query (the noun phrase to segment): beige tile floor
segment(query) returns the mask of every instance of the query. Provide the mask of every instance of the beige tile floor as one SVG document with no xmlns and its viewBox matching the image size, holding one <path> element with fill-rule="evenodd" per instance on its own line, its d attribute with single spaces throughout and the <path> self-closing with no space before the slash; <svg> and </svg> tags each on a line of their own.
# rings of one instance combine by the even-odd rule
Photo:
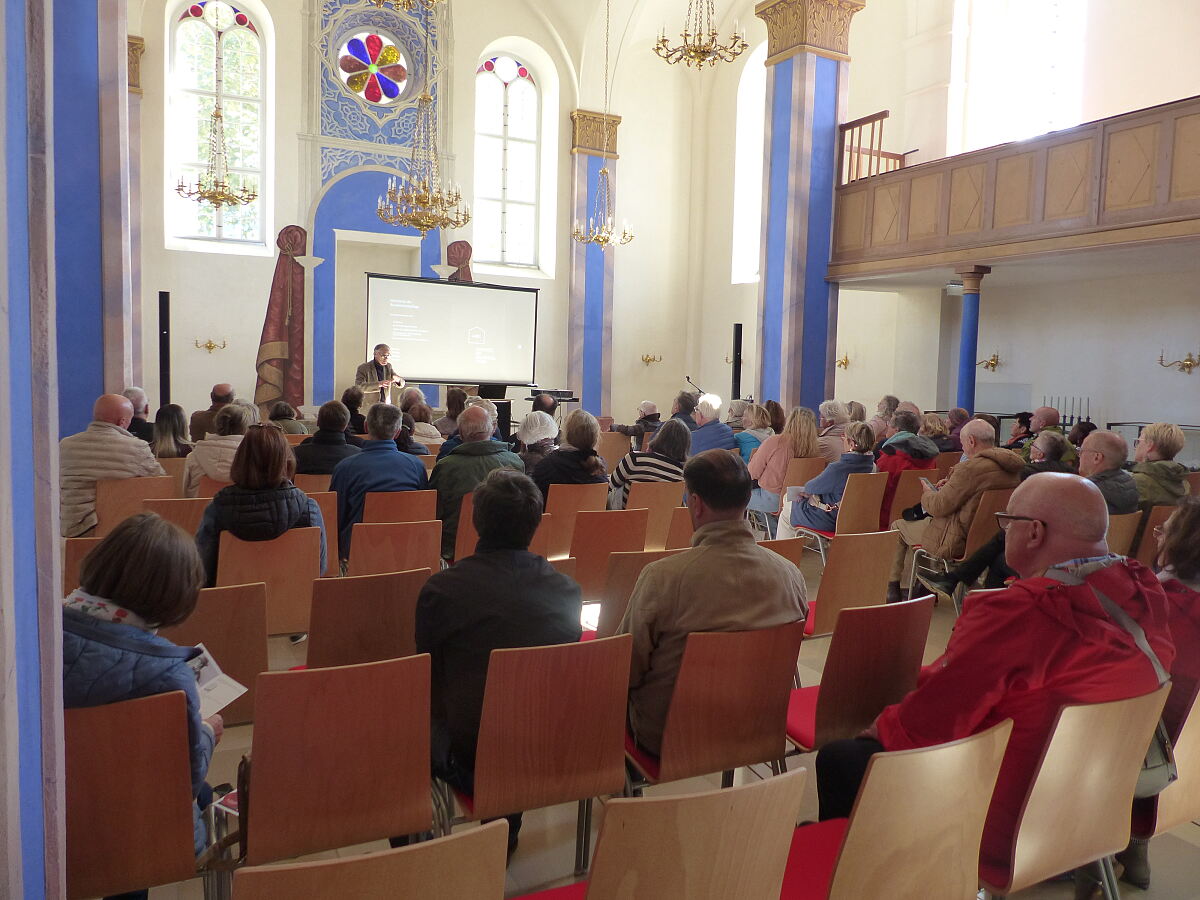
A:
<svg viewBox="0 0 1200 900">
<path fill-rule="evenodd" d="M 570 883 L 574 859 L 576 807 L 572 803 L 525 813 L 520 846 L 509 867 L 505 895 L 514 898 L 529 892 Z M 1122 895 L 1128 900 L 1200 900 L 1200 826 L 1191 824 L 1154 840 L 1151 849 L 1154 878 L 1151 889 L 1144 891 L 1122 884 Z M 234 782 L 240 756 L 251 747 L 252 725 L 229 728 L 214 755 L 209 777 L 210 783 Z M 928 663 L 943 651 L 954 623 L 954 610 L 943 605 L 935 608 L 924 661 Z M 805 641 L 798 665 L 804 684 L 818 683 L 825 661 L 829 639 Z M 305 644 L 294 646 L 281 638 L 270 641 L 270 666 L 275 671 L 304 662 Z M 150 900 L 201 900 L 203 893 L 199 879 L 153 889 Z M 806 767 L 809 773 L 802 819 L 817 818 L 817 799 L 813 774 L 814 754 L 789 758 L 789 768 Z M 1069 884 L 1045 884 L 1014 895 L 1031 900 L 1070 900 L 1074 894 Z M 651 794 L 686 793 L 720 787 L 718 775 L 652 788 Z M 385 840 L 367 844 L 310 856 L 303 859 L 341 858 L 388 848 Z M 802 567 L 812 597 L 820 580 L 820 563 L 815 554 L 808 554 Z M 918 897 L 889 884 L 878 896 Z M 738 780 L 762 775 L 744 770 L 738 773 Z M 597 829 L 603 812 L 598 803 L 593 825 Z"/>
</svg>

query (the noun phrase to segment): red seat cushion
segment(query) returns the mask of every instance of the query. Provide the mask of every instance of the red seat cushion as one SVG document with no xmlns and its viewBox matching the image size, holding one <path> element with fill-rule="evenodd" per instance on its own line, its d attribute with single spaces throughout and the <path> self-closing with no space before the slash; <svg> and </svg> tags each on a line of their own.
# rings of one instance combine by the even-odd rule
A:
<svg viewBox="0 0 1200 900">
<path fill-rule="evenodd" d="M 595 640 L 596 636 L 596 632 L 589 630 L 585 630 L 581 632 L 580 642 L 583 642 Z"/>
<path fill-rule="evenodd" d="M 849 819 L 832 819 L 823 822 L 799 827 L 794 832 L 779 900 L 826 900 L 839 853 L 848 825 Z"/>
<path fill-rule="evenodd" d="M 581 881 L 573 884 L 529 894 L 519 895 L 519 900 L 527 900 L 527 898 L 539 898 L 539 900 L 573 900 L 582 900 L 586 897 L 588 881 Z"/>
<path fill-rule="evenodd" d="M 804 636 L 811 636 L 814 632 L 816 613 L 817 601 L 809 601 L 809 605 L 804 632 Z"/>
<path fill-rule="evenodd" d="M 787 737 L 803 748 L 813 748 L 815 743 L 815 715 L 817 706 L 819 686 L 793 689 L 790 694 L 787 716 Z"/>
<path fill-rule="evenodd" d="M 660 772 L 660 763 L 658 758 L 638 747 L 631 733 L 626 730 L 625 739 L 625 754 L 632 759 L 641 771 L 647 775 L 650 780 L 658 781 Z"/>
<path fill-rule="evenodd" d="M 831 531 L 825 531 L 805 526 L 797 526 L 797 532 L 805 532 L 818 535 L 824 538 L 831 540 L 835 537 L 835 532 Z"/>
<path fill-rule="evenodd" d="M 473 816 L 474 812 L 473 795 L 462 792 L 457 789 L 452 788 L 456 800 L 468 816 Z"/>
</svg>

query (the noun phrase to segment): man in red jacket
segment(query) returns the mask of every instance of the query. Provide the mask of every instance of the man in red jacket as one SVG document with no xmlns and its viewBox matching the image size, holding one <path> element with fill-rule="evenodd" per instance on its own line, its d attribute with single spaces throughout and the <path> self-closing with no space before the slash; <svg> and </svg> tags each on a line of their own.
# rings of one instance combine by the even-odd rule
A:
<svg viewBox="0 0 1200 900">
<path fill-rule="evenodd" d="M 1108 596 L 1142 626 L 1151 647 L 1168 671 L 1176 654 L 1168 626 L 1168 602 L 1154 574 L 1137 562 L 1108 554 L 1106 542 L 1107 510 L 1103 496 L 1092 482 L 1071 474 L 1045 473 L 1031 476 L 1014 493 L 1000 523 L 1006 531 L 1006 561 L 1021 577 L 1006 590 L 981 595 L 968 603 L 941 657 L 921 671 L 916 688 L 902 701 L 885 709 L 869 730 L 855 740 L 835 742 L 824 747 L 816 759 L 821 820 L 848 816 L 872 753 L 933 746 L 979 733 L 1010 717 L 1015 723 L 992 799 L 981 846 L 981 874 L 1001 883 L 1012 852 L 1019 814 L 1060 707 L 1071 704 L 1104 702 L 1144 695 L 1159 687 L 1154 668 L 1130 635 L 1106 614 L 1093 588 Z"/>
</svg>

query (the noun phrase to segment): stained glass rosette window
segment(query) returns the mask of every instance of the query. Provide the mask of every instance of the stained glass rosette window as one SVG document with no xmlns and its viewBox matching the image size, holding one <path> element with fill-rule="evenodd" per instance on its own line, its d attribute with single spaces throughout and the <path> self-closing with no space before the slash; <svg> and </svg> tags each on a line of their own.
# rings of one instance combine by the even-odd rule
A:
<svg viewBox="0 0 1200 900">
<path fill-rule="evenodd" d="M 338 71 L 344 85 L 353 93 L 370 103 L 378 105 L 389 105 L 395 102 L 403 93 L 408 77 L 407 61 L 398 46 L 390 38 L 378 33 L 364 33 L 353 36 L 342 46 L 338 62 Z"/>
</svg>

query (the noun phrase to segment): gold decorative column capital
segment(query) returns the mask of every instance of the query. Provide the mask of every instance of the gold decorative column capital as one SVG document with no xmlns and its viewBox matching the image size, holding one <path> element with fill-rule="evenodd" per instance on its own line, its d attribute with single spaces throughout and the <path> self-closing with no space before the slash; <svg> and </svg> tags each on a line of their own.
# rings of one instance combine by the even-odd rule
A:
<svg viewBox="0 0 1200 900">
<path fill-rule="evenodd" d="M 977 266 L 959 267 L 955 272 L 963 279 L 963 287 L 964 293 L 972 293 L 979 294 L 983 277 L 992 271 L 991 266 Z"/>
<path fill-rule="evenodd" d="M 867 0 L 763 0 L 755 5 L 755 15 L 764 20 L 768 33 L 768 57 L 765 63 L 772 65 L 804 51 L 848 62 L 848 43 L 850 23 L 853 15 L 865 7 Z"/>
<path fill-rule="evenodd" d="M 580 109 L 572 111 L 570 115 L 572 122 L 572 154 L 579 153 L 617 159 L 617 129 L 622 120 L 620 116 L 604 114 Z M 607 141 L 605 141 L 605 131 L 607 127 Z"/>
<path fill-rule="evenodd" d="M 130 35 L 127 39 L 127 72 L 128 88 L 130 92 L 139 95 L 144 94 L 141 86 L 140 67 L 141 58 L 145 49 L 145 41 L 142 37 Z"/>
</svg>

